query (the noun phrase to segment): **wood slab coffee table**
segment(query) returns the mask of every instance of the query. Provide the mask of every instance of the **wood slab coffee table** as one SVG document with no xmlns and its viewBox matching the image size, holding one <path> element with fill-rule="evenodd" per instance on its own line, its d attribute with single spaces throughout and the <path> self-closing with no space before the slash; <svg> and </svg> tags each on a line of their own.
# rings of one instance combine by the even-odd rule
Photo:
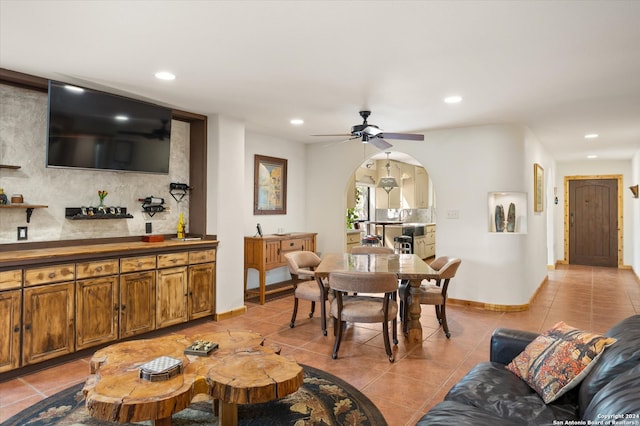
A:
<svg viewBox="0 0 640 426">
<path fill-rule="evenodd" d="M 294 361 L 276 353 L 275 349 L 264 346 L 264 340 L 259 334 L 242 331 L 227 331 L 188 336 L 173 334 L 156 338 L 123 342 L 98 350 L 90 360 L 91 375 L 83 388 L 87 410 L 91 416 L 99 419 L 122 423 L 150 420 L 156 425 L 171 425 L 171 415 L 188 407 L 196 394 L 205 394 L 220 402 L 220 422 L 221 426 L 238 425 L 237 405 L 271 401 L 295 392 L 303 382 L 303 368 Z M 183 373 L 163 381 L 150 381 L 139 378 L 139 366 L 160 356 L 169 356 L 183 361 Z M 208 356 L 185 355 L 183 350 L 196 340 L 204 340 L 218 343 L 219 348 Z"/>
</svg>

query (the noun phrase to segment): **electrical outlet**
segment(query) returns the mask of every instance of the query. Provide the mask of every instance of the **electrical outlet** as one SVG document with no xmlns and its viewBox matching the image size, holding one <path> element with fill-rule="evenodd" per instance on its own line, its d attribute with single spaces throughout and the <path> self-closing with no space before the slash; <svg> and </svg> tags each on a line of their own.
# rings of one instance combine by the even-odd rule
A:
<svg viewBox="0 0 640 426">
<path fill-rule="evenodd" d="M 27 234 L 28 228 L 25 226 L 20 226 L 22 227 L 17 227 L 17 240 L 27 240 Z"/>
<path fill-rule="evenodd" d="M 146 224 L 145 222 L 145 232 L 148 234 L 152 233 L 152 224 L 151 222 L 147 222 Z"/>
<path fill-rule="evenodd" d="M 446 218 L 449 219 L 459 219 L 460 215 L 459 210 L 447 210 L 446 214 Z"/>
</svg>

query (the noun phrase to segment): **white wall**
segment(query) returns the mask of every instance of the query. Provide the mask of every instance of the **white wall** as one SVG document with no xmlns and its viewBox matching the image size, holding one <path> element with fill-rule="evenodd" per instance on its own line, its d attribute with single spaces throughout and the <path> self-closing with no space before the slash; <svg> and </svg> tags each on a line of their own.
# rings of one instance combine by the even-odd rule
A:
<svg viewBox="0 0 640 426">
<path fill-rule="evenodd" d="M 527 134 L 526 128 L 513 126 L 481 126 L 425 132 L 425 142 L 393 141 L 393 150 L 405 152 L 421 163 L 430 174 L 438 197 L 436 243 L 436 255 L 452 255 L 462 258 L 462 265 L 450 290 L 450 297 L 492 304 L 517 305 L 527 303 L 535 290 L 546 276 L 546 212 L 534 215 L 532 198 L 533 162 L 539 162 L 545 167 L 551 162 L 533 136 Z M 307 220 L 319 234 L 318 249 L 322 252 L 343 252 L 344 243 L 345 186 L 351 174 L 363 160 L 362 144 L 355 142 L 326 146 L 318 144 L 309 145 L 307 159 L 308 178 L 307 205 Z M 529 192 L 528 221 L 528 235 L 488 233 L 487 202 L 488 193 L 495 191 Z M 459 210 L 459 219 L 446 219 L 447 210 Z"/>
<path fill-rule="evenodd" d="M 637 227 L 638 217 L 637 209 L 634 217 L 634 205 L 639 201 L 632 198 L 632 194 L 628 187 L 632 185 L 634 180 L 632 176 L 632 162 L 628 160 L 595 160 L 575 162 L 559 162 L 555 180 L 559 202 L 554 209 L 555 234 L 556 260 L 564 260 L 564 180 L 565 176 L 587 176 L 610 175 L 623 175 L 623 187 L 622 191 L 623 201 L 623 264 L 629 266 L 633 265 L 634 249 L 634 240 L 633 236 Z M 636 236 L 635 241 L 639 241 Z M 638 257 L 637 250 L 635 256 Z"/>
<path fill-rule="evenodd" d="M 241 206 L 241 216 L 244 220 L 243 235 L 250 236 L 256 235 L 256 224 L 260 223 L 264 234 L 278 233 L 281 228 L 283 232 L 315 232 L 315 225 L 311 223 L 307 224 L 305 217 L 306 212 L 305 197 L 307 181 L 306 164 L 306 147 L 302 144 L 247 131 L 245 148 L 244 167 L 245 172 L 243 190 L 246 195 Z M 256 154 L 260 155 L 287 159 L 287 207 L 286 214 L 270 215 L 253 215 L 254 198 L 254 158 Z M 290 279 L 290 275 L 286 267 L 282 267 L 267 272 L 266 277 L 267 284 Z M 258 272 L 251 269 L 248 274 L 248 288 L 256 288 L 258 284 Z"/>
<path fill-rule="evenodd" d="M 640 198 L 631 198 L 630 202 L 632 214 L 628 222 L 632 223 L 633 227 L 632 259 L 631 264 L 636 275 L 640 278 Z M 629 186 L 640 184 L 640 150 L 634 155 L 631 164 L 631 176 Z"/>
</svg>

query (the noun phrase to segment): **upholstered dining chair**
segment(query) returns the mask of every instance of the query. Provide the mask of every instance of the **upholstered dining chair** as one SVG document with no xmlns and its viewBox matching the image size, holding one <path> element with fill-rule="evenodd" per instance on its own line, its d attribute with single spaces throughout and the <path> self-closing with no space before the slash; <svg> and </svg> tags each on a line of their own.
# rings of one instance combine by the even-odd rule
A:
<svg viewBox="0 0 640 426">
<path fill-rule="evenodd" d="M 351 254 L 394 254 L 394 250 L 390 247 L 362 245 L 358 246 L 351 247 Z"/>
<path fill-rule="evenodd" d="M 294 329 L 298 308 L 298 303 L 299 299 L 307 300 L 311 302 L 311 309 L 309 315 L 309 319 L 314 316 L 316 302 L 321 303 L 321 327 L 324 335 L 327 335 L 326 320 L 326 313 L 325 300 L 327 300 L 328 290 L 328 286 L 323 284 L 325 288 L 321 289 L 320 285 L 314 277 L 314 269 L 320 264 L 321 260 L 314 252 L 308 251 L 298 251 L 285 254 L 290 273 L 293 279 L 294 297 L 294 304 L 290 327 Z"/>
<path fill-rule="evenodd" d="M 447 338 L 451 337 L 446 318 L 446 304 L 448 287 L 451 279 L 455 277 L 457 271 L 461 263 L 461 259 L 447 256 L 442 256 L 433 261 L 430 266 L 438 272 L 435 283 L 426 282 L 419 287 L 417 296 L 421 305 L 434 305 L 437 319 L 444 331 Z M 410 292 L 410 288 L 408 283 L 402 283 L 399 289 L 399 295 L 401 302 L 401 317 L 403 332 L 407 332 L 409 308 L 412 296 Z"/>
<path fill-rule="evenodd" d="M 394 361 L 389 338 L 389 321 L 392 321 L 393 339 L 394 345 L 398 345 L 397 332 L 397 322 L 398 306 L 393 296 L 397 291 L 398 282 L 396 275 L 392 273 L 355 272 L 334 272 L 329 275 L 329 285 L 335 296 L 331 303 L 330 313 L 334 320 L 334 330 L 335 340 L 332 358 L 337 359 L 340 346 L 346 322 L 365 323 L 381 323 L 386 353 L 390 362 Z M 385 296 L 373 295 L 349 295 L 353 293 L 369 293 L 382 294 Z"/>
</svg>

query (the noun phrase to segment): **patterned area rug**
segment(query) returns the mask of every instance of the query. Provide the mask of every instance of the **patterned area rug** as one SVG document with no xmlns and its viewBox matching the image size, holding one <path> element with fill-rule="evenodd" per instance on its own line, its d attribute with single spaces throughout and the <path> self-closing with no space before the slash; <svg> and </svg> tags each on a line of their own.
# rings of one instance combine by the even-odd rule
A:
<svg viewBox="0 0 640 426">
<path fill-rule="evenodd" d="M 258 426 L 275 425 L 346 425 L 379 426 L 387 424 L 377 407 L 365 396 L 355 388 L 339 378 L 317 369 L 304 365 L 304 383 L 298 391 L 283 399 L 268 403 L 239 406 L 239 425 L 254 425 Z M 4 422 L 1 426 L 46 425 L 101 426 L 114 425 L 114 423 L 97 420 L 90 417 L 85 409 L 82 391 L 83 384 L 79 384 L 58 393 L 21 412 Z M 218 419 L 213 415 L 212 404 L 208 401 L 194 403 L 186 409 L 172 416 L 172 425 L 182 426 L 191 425 L 211 426 L 218 425 Z M 150 425 L 151 421 L 134 424 Z"/>
</svg>

